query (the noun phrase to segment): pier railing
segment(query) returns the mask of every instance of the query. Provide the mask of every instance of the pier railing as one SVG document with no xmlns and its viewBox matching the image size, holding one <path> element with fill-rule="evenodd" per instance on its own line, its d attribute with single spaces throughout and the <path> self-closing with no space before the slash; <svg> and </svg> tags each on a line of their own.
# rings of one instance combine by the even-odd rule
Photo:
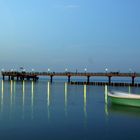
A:
<svg viewBox="0 0 140 140">
<path fill-rule="evenodd" d="M 140 77 L 140 73 L 116 73 L 118 72 L 114 73 L 116 72 L 112 73 L 114 72 L 106 73 L 100 73 L 84 72 L 18 72 L 14 71 L 16 72 L 12 72 L 6 71 L 8 72 L 1 72 L 1 74 L 6 76 L 11 75 L 9 76 L 24 75 L 30 75 L 45 76 L 51 76 L 49 75 L 58 76 L 69 76 L 67 75 L 74 76 L 109 76 L 114 77 L 112 76 L 125 77 L 132 77 L 132 76 L 136 77 Z"/>
<path fill-rule="evenodd" d="M 86 76 L 87 78 L 87 83 L 91 82 L 90 81 L 90 77 L 108 77 L 108 83 L 111 84 L 111 78 L 114 77 L 129 77 L 133 80 L 131 80 L 131 84 L 134 85 L 135 83 L 135 79 L 136 77 L 140 77 L 140 73 L 128 73 L 112 72 L 101 73 L 85 72 L 81 73 L 83 72 L 25 72 L 11 71 L 13 72 L 9 71 L 3 71 L 5 72 L 1 72 L 2 76 L 3 76 L 3 80 L 4 80 L 6 76 L 7 76 L 9 80 L 12 79 L 17 78 L 17 80 L 19 79 L 24 80 L 26 78 L 27 80 L 34 79 L 32 80 L 36 80 L 40 77 L 38 76 L 49 76 L 50 78 L 51 83 L 52 81 L 54 76 L 64 76 L 68 77 L 68 82 L 72 81 L 71 80 L 71 77 L 74 76 L 80 76 L 78 77 Z"/>
</svg>

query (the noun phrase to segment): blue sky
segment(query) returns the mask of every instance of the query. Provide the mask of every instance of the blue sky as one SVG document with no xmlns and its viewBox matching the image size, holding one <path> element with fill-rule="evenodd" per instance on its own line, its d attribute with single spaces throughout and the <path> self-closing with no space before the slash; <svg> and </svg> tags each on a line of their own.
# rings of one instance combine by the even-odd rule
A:
<svg viewBox="0 0 140 140">
<path fill-rule="evenodd" d="M 18 69 L 21 65 L 30 71 L 33 67 L 36 70 L 44 71 L 49 68 L 53 71 L 64 71 L 65 67 L 70 71 L 84 71 L 85 67 L 88 71 L 99 72 L 103 72 L 107 68 L 111 71 L 119 71 L 117 70 L 128 72 L 130 68 L 134 71 L 140 71 L 139 59 L 140 47 L 140 15 L 139 17 L 140 9 L 140 0 L 21 0 L 0 0 L 0 67 L 8 70 L 11 69 Z"/>
</svg>

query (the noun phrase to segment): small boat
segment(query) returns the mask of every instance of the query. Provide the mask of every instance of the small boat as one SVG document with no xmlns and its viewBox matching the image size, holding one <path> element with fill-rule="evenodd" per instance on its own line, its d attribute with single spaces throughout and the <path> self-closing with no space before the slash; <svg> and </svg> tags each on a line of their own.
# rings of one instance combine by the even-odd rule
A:
<svg viewBox="0 0 140 140">
<path fill-rule="evenodd" d="M 115 91 L 111 91 L 107 93 L 107 96 L 111 103 L 114 104 L 124 105 L 131 106 L 140 107 L 140 95 L 130 93 L 124 92 Z"/>
</svg>

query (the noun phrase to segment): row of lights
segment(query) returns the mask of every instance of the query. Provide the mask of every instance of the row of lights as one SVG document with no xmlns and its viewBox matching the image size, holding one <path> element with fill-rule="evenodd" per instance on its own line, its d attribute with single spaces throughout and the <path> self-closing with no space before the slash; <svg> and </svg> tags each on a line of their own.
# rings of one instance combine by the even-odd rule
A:
<svg viewBox="0 0 140 140">
<path fill-rule="evenodd" d="M 13 72 L 17 70 L 16 69 L 12 69 L 9 71 Z M 25 72 L 27 70 L 23 68 L 22 71 Z M 51 70 L 49 67 L 47 71 L 50 72 Z M 65 68 L 65 72 L 69 71 L 67 70 L 69 69 Z M 87 72 L 87 68 L 85 68 L 84 71 Z M 3 72 L 6 70 L 2 69 L 0 70 Z M 32 69 L 31 68 L 32 72 L 36 71 L 33 69 Z M 77 70 L 76 69 L 76 71 L 77 71 Z"/>
<path fill-rule="evenodd" d="M 17 70 L 16 69 L 12 69 L 9 71 L 13 72 Z M 129 68 L 129 72 L 132 73 L 133 72 L 131 68 Z M 105 68 L 105 72 L 107 73 L 108 72 L 108 68 Z M 27 70 L 23 68 L 22 67 L 22 71 L 25 72 Z M 68 72 L 68 70 L 69 69 L 65 68 L 65 72 Z M 52 71 L 50 70 L 52 69 L 48 68 L 48 72 Z M 36 71 L 32 68 L 32 70 L 31 68 L 32 72 Z M 85 68 L 84 71 L 87 72 L 87 68 Z M 6 70 L 2 69 L 0 70 L 3 72 Z M 77 73 L 77 68 L 76 71 Z"/>
</svg>

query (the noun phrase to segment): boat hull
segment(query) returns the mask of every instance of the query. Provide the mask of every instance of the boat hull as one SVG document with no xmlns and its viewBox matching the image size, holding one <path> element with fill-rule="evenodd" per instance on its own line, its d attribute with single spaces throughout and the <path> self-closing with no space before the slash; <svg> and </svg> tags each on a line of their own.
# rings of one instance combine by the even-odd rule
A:
<svg viewBox="0 0 140 140">
<path fill-rule="evenodd" d="M 112 104 L 116 104 L 123 105 L 131 106 L 140 107 L 140 99 L 136 99 L 126 98 L 121 98 L 117 97 L 116 99 L 116 97 L 108 96 L 108 97 Z"/>
</svg>

